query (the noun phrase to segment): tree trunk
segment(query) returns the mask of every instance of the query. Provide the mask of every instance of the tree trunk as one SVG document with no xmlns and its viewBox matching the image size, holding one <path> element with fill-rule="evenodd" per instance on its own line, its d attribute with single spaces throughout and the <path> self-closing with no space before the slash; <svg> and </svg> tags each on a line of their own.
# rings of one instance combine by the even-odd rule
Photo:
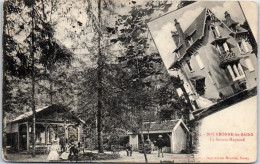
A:
<svg viewBox="0 0 260 164">
<path fill-rule="evenodd" d="M 36 133 L 35 128 L 36 117 L 35 104 L 35 80 L 34 63 L 35 63 L 34 54 L 35 49 L 34 46 L 34 1 L 31 3 L 33 3 L 32 8 L 32 27 L 31 44 L 30 53 L 32 61 L 31 68 L 31 72 L 32 88 L 32 106 L 33 118 L 32 135 L 32 156 L 35 157 L 35 131 Z"/>
<path fill-rule="evenodd" d="M 147 155 L 146 152 L 144 139 L 143 132 L 143 121 L 140 123 L 142 124 L 141 127 L 141 138 L 143 149 L 145 160 L 146 163 L 148 163 Z"/>
<path fill-rule="evenodd" d="M 102 93 L 103 95 L 102 90 L 102 70 L 103 62 L 101 48 L 101 34 L 99 31 L 98 36 L 98 62 L 97 75 L 98 93 L 98 100 L 97 109 L 98 107 L 97 116 L 97 123 L 98 141 L 98 152 L 100 153 L 104 153 L 103 146 L 102 128 Z M 98 13 L 99 27 L 101 27 L 101 0 L 98 0 Z"/>
<path fill-rule="evenodd" d="M 53 83 L 51 77 L 50 78 L 50 105 L 54 104 L 53 103 L 53 93 L 54 95 L 53 88 Z"/>
</svg>

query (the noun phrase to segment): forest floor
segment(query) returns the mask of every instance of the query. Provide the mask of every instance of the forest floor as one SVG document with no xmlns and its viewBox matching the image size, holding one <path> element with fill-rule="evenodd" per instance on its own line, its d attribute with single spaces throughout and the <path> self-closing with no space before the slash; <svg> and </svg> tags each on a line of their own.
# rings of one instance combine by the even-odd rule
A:
<svg viewBox="0 0 260 164">
<path fill-rule="evenodd" d="M 83 159 L 80 157 L 83 157 L 81 153 L 79 160 L 75 160 L 71 161 L 69 160 L 65 160 L 53 161 L 59 163 L 66 162 L 64 163 L 71 162 L 93 162 L 97 163 L 106 162 L 133 162 L 144 163 L 145 161 L 144 154 L 142 153 L 137 152 L 133 152 L 132 156 L 127 156 L 125 151 L 121 151 L 120 153 L 119 151 L 119 158 L 115 159 L 92 160 L 90 160 Z M 164 153 L 164 157 L 158 157 L 158 155 L 157 151 L 153 151 L 151 154 L 147 154 L 147 158 L 149 163 L 153 162 L 160 163 L 182 162 L 187 162 L 192 161 L 190 155 L 184 154 L 180 154 Z M 38 155 L 37 154 L 35 158 L 30 155 L 28 155 L 16 153 L 14 154 L 7 154 L 5 161 L 12 162 L 54 162 L 52 161 L 48 161 L 47 158 L 48 154 Z M 113 154 L 109 151 L 106 151 L 105 154 Z M 93 151 L 93 153 L 97 153 L 97 151 Z"/>
</svg>

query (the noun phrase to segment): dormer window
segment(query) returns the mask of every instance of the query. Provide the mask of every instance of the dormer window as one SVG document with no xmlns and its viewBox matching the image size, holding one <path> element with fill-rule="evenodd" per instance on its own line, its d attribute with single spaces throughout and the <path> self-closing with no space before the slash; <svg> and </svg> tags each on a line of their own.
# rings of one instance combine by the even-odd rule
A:
<svg viewBox="0 0 260 164">
<path fill-rule="evenodd" d="M 214 37 L 217 38 L 221 37 L 219 30 L 217 26 L 211 26 L 211 29 Z"/>
<path fill-rule="evenodd" d="M 180 50 L 176 51 L 176 55 L 179 59 L 180 55 L 180 51 L 178 51 Z"/>
<path fill-rule="evenodd" d="M 188 40 L 189 45 L 192 45 L 193 44 L 193 40 L 192 37 L 189 37 Z"/>
<path fill-rule="evenodd" d="M 194 35 L 196 32 L 196 30 L 195 30 L 189 34 L 186 38 L 186 40 L 187 40 L 189 45 L 191 46 L 194 42 L 193 39 Z"/>
</svg>

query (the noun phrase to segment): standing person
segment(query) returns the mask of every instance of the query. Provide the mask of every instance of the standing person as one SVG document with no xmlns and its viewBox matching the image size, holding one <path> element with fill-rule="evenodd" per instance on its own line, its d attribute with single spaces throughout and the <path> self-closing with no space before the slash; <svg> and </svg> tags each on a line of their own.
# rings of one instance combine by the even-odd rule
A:
<svg viewBox="0 0 260 164">
<path fill-rule="evenodd" d="M 49 161 L 57 161 L 61 158 L 60 157 L 58 153 L 60 146 L 59 148 L 59 144 L 57 140 L 54 140 L 51 147 L 51 150 L 47 158 Z"/>
<path fill-rule="evenodd" d="M 159 137 L 156 143 L 157 143 L 158 149 L 158 157 L 160 157 L 160 153 L 162 153 L 162 157 L 164 157 L 163 154 L 164 140 L 162 139 L 162 135 L 157 136 Z"/>
<path fill-rule="evenodd" d="M 126 146 L 127 157 L 128 156 L 132 156 L 132 146 L 129 141 Z"/>
<path fill-rule="evenodd" d="M 61 147 L 61 152 L 62 152 L 66 151 L 65 147 L 66 143 L 66 140 L 63 135 L 60 139 L 59 143 Z"/>
<path fill-rule="evenodd" d="M 79 151 L 77 147 L 77 142 L 75 141 L 76 142 L 71 142 L 71 146 L 69 150 L 69 154 L 68 159 L 72 160 L 73 159 L 77 159 L 78 157 Z"/>
</svg>

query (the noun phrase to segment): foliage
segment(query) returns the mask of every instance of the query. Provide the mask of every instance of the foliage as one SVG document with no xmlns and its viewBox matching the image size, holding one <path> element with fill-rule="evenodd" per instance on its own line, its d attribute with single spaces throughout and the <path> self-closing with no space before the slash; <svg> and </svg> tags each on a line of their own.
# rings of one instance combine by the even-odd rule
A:
<svg viewBox="0 0 260 164">
<path fill-rule="evenodd" d="M 180 1 L 177 7 L 179 9 L 191 4 L 197 1 Z"/>
<path fill-rule="evenodd" d="M 142 2 L 142 6 L 137 4 L 141 2 L 131 2 L 129 12 L 117 14 L 122 7 L 129 7 L 122 2 L 116 2 L 109 0 L 102 1 L 102 19 L 98 20 L 97 4 L 93 1 L 75 1 L 66 0 L 62 2 L 45 0 L 35 1 L 34 16 L 34 22 L 32 22 L 32 1 L 23 2 L 10 0 L 5 2 L 4 7 L 3 53 L 4 65 L 4 102 L 5 112 L 15 111 L 18 116 L 23 110 L 30 110 L 31 102 L 30 92 L 32 85 L 30 77 L 32 63 L 30 51 L 33 46 L 35 60 L 34 69 L 36 92 L 36 106 L 48 105 L 52 103 L 58 103 L 70 108 L 81 118 L 86 122 L 84 132 L 91 143 L 96 149 L 97 135 L 96 129 L 97 125 L 98 98 L 102 103 L 102 131 L 105 139 L 117 138 L 114 131 L 124 135 L 128 129 L 138 133 L 144 121 L 154 121 L 153 119 L 169 120 L 177 113 L 179 119 L 185 111 L 185 103 L 180 102 L 173 83 L 176 79 L 168 77 L 167 73 L 163 67 L 162 62 L 151 38 L 146 23 L 151 19 L 167 12 L 173 3 L 166 1 L 160 1 Z M 99 87 L 98 82 L 102 82 L 102 97 L 98 93 Z M 97 71 L 101 71 L 102 79 L 98 80 Z M 32 35 L 35 39 L 32 47 L 31 42 Z M 98 44 L 99 38 L 101 43 L 99 48 Z M 101 50 L 101 56 L 99 56 L 98 50 Z M 98 61 L 102 61 L 98 68 Z"/>
<path fill-rule="evenodd" d="M 40 93 L 47 91 L 48 94 L 52 94 L 48 86 L 52 81 L 51 73 L 55 67 L 59 66 L 65 63 L 69 64 L 71 60 L 71 52 L 57 41 L 54 37 L 54 30 L 52 22 L 46 18 L 50 18 L 50 13 L 55 11 L 54 2 L 53 0 L 51 11 L 46 10 L 46 5 L 51 4 L 46 1 L 38 1 L 33 5 L 34 1 L 10 1 L 5 1 L 4 6 L 4 22 L 3 39 L 4 83 L 4 89 L 6 94 L 4 96 L 4 106 L 6 107 L 4 111 L 21 110 L 18 108 L 11 108 L 12 106 L 7 105 L 9 101 L 15 103 L 12 99 L 17 99 L 18 94 L 13 98 L 9 93 L 17 88 L 11 88 L 7 85 L 11 83 L 8 81 L 16 77 L 16 81 L 20 83 L 24 81 L 24 85 L 29 82 L 28 78 L 30 78 L 32 70 L 34 70 L 35 81 L 36 80 L 38 84 L 36 88 Z M 29 88 L 27 92 L 23 92 L 24 97 L 28 100 L 31 93 Z M 27 106 L 25 101 L 16 101 L 21 105 Z M 32 67 L 32 60 L 31 51 L 33 51 L 34 59 L 34 64 Z M 39 106 L 43 105 L 38 100 Z M 32 37 L 34 38 L 33 43 L 32 42 Z"/>
</svg>

